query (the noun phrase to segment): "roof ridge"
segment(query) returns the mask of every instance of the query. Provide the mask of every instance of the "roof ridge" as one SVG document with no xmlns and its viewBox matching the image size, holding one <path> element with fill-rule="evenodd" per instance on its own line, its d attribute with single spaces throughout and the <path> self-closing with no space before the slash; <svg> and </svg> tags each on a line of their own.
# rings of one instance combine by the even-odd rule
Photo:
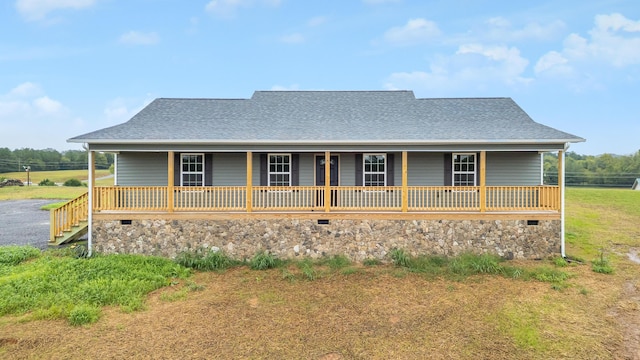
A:
<svg viewBox="0 0 640 360">
<path fill-rule="evenodd" d="M 166 97 L 159 97 L 161 98 L 156 98 L 156 100 L 251 100 L 248 98 L 194 98 Z"/>
<path fill-rule="evenodd" d="M 288 92 L 300 92 L 298 93 L 307 92 L 413 92 L 413 90 L 257 90 L 253 92 L 283 92 L 281 93 Z"/>
<path fill-rule="evenodd" d="M 433 98 L 416 98 L 416 100 L 477 100 L 496 99 L 513 99 L 510 97 L 435 97 Z"/>
</svg>

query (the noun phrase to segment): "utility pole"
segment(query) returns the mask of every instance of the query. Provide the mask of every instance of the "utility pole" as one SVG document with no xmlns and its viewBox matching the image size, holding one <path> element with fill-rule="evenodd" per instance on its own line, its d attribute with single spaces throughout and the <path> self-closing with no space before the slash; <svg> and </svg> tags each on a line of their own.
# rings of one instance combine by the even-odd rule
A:
<svg viewBox="0 0 640 360">
<path fill-rule="evenodd" d="M 27 186 L 30 186 L 30 166 L 23 166 L 23 167 L 27 174 Z"/>
</svg>

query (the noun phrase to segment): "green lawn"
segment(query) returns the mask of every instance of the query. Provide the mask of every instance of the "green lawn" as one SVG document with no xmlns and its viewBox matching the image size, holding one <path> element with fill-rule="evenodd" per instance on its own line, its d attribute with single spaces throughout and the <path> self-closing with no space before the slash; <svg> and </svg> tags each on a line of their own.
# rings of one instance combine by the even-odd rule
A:
<svg viewBox="0 0 640 360">
<path fill-rule="evenodd" d="M 29 177 L 32 184 L 37 184 L 44 179 L 48 179 L 56 183 L 64 183 L 66 180 L 74 178 L 85 182 L 88 178 L 88 170 L 61 170 L 59 171 L 33 171 L 29 173 Z M 10 173 L 0 173 L 0 177 L 11 179 L 18 179 L 26 183 L 27 181 L 27 172 L 12 172 Z M 110 175 L 109 170 L 96 170 L 96 179 Z"/>
<path fill-rule="evenodd" d="M 77 179 L 86 182 L 88 178 L 88 174 L 87 170 L 67 170 L 63 171 L 53 171 L 31 172 L 30 177 L 33 185 L 29 186 L 15 187 L 16 186 L 0 188 L 0 200 L 39 199 L 60 199 L 67 200 L 75 198 L 81 195 L 87 191 L 87 187 L 41 186 L 36 186 L 41 180 L 48 179 L 56 183 L 63 183 L 67 180 L 72 179 Z M 101 186 L 108 186 L 113 185 L 113 180 L 108 170 L 96 170 L 96 185 Z M 15 179 L 19 179 L 26 183 L 26 173 L 22 172 L 17 173 L 1 173 L 0 177 Z"/>
<path fill-rule="evenodd" d="M 640 229 L 639 225 L 640 215 L 640 191 L 632 191 L 628 189 L 574 188 L 566 188 L 566 232 L 567 254 L 589 259 L 596 256 L 603 250 L 608 252 L 617 247 L 639 246 Z"/>
</svg>

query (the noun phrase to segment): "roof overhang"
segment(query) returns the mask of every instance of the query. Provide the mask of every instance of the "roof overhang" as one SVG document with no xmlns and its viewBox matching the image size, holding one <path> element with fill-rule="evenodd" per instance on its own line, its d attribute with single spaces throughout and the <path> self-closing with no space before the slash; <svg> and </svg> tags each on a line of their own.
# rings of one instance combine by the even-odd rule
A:
<svg viewBox="0 0 640 360">
<path fill-rule="evenodd" d="M 389 140 L 373 141 L 369 140 L 339 141 L 270 141 L 204 140 L 169 140 L 165 141 L 149 140 L 92 140 L 86 142 L 90 150 L 110 152 L 140 151 L 157 152 L 175 151 L 180 152 L 201 151 L 224 152 L 318 152 L 331 151 L 354 152 L 376 152 L 406 151 L 435 152 L 485 151 L 553 151 L 564 150 L 568 142 L 577 142 L 576 139 L 556 139 L 498 140 L 435 140 L 425 141 Z M 83 142 L 78 139 L 72 142 Z"/>
</svg>

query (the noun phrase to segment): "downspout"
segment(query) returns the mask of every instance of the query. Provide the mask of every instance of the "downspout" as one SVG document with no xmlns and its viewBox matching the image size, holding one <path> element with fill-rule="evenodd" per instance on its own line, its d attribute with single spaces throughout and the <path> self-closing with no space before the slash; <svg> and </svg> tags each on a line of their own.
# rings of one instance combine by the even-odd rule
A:
<svg viewBox="0 0 640 360">
<path fill-rule="evenodd" d="M 562 169 L 561 174 L 558 174 L 559 178 L 561 175 L 562 184 L 560 188 L 561 196 L 561 256 L 566 259 L 565 244 L 565 183 L 565 171 L 566 167 L 565 154 L 569 147 L 569 143 L 566 143 L 564 149 L 561 153 L 562 161 Z"/>
<path fill-rule="evenodd" d="M 93 199 L 93 187 L 94 183 L 93 179 L 94 175 L 93 170 L 93 151 L 88 150 L 88 184 L 89 182 L 88 191 L 88 230 L 87 253 L 87 257 L 92 257 L 92 228 L 93 220 L 92 222 L 93 214 L 93 205 L 92 207 Z"/>
</svg>

